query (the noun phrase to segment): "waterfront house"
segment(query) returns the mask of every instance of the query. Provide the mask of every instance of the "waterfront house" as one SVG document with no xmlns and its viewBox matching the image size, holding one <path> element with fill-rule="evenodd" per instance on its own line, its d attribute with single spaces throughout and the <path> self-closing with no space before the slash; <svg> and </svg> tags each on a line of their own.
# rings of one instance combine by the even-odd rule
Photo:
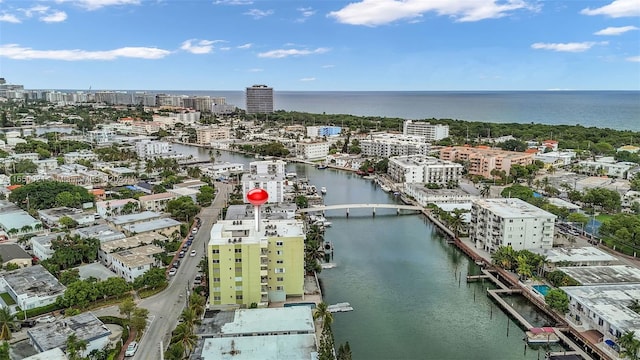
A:
<svg viewBox="0 0 640 360">
<path fill-rule="evenodd" d="M 640 284 L 635 284 L 616 284 L 561 287 L 569 299 L 569 310 L 565 317 L 569 324 L 582 334 L 589 333 L 591 338 L 595 338 L 598 342 L 613 347 L 617 344 L 619 338 L 627 332 L 635 332 L 636 339 L 640 341 L 640 315 L 629 307 L 633 301 L 640 299 Z"/>
<path fill-rule="evenodd" d="M 229 317 L 226 313 L 219 321 L 224 323 L 214 336 L 204 338 L 199 359 L 206 360 L 223 359 L 230 351 L 238 354 L 233 358 L 244 359 L 317 359 L 317 353 L 315 329 L 311 306 L 298 306 L 263 309 L 243 309 L 235 310 L 232 321 L 223 321 Z"/>
</svg>

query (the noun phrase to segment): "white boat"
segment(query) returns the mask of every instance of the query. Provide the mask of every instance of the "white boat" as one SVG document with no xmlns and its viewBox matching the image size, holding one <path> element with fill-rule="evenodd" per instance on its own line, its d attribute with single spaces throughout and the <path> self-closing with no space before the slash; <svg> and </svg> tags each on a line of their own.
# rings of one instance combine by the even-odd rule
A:
<svg viewBox="0 0 640 360">
<path fill-rule="evenodd" d="M 324 186 L 320 188 L 322 189 L 320 190 L 322 194 L 326 194 L 327 192 L 326 186 L 325 188 Z"/>
<path fill-rule="evenodd" d="M 323 269 L 331 269 L 336 267 L 337 265 L 334 263 L 321 263 L 322 270 Z"/>
<path fill-rule="evenodd" d="M 390 188 L 385 185 L 381 185 L 381 189 L 386 192 L 390 192 L 391 190 Z"/>
<path fill-rule="evenodd" d="M 344 302 L 342 303 L 338 303 L 333 305 L 329 305 L 327 308 L 328 311 L 332 313 L 339 312 L 344 312 L 353 311 L 353 309 L 348 302 Z"/>
<path fill-rule="evenodd" d="M 325 221 L 321 224 L 325 227 L 329 227 L 333 224 L 332 223 L 328 221 Z"/>
</svg>

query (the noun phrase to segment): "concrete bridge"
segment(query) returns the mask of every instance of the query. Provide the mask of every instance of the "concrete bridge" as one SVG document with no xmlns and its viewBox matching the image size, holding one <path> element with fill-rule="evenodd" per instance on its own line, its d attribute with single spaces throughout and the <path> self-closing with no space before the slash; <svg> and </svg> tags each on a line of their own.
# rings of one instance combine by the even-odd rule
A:
<svg viewBox="0 0 640 360">
<path fill-rule="evenodd" d="M 314 206 L 309 208 L 299 209 L 298 212 L 303 213 L 321 212 L 323 213 L 327 210 L 333 210 L 346 209 L 346 215 L 348 218 L 350 209 L 355 209 L 366 208 L 373 209 L 373 214 L 375 217 L 376 210 L 377 208 L 386 209 L 396 209 L 398 214 L 399 214 L 401 210 L 417 211 L 419 212 L 423 210 L 423 208 L 419 206 L 396 204 L 340 204 L 338 205 L 322 205 Z"/>
</svg>

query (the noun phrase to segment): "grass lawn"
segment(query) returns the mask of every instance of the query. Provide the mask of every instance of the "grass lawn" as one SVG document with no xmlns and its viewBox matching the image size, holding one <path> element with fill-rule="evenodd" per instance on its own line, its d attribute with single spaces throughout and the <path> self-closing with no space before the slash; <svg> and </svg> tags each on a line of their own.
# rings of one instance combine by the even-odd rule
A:
<svg viewBox="0 0 640 360">
<path fill-rule="evenodd" d="M 10 306 L 11 305 L 15 305 L 16 303 L 10 295 L 6 292 L 5 293 L 1 293 L 0 296 L 6 305 Z"/>
<path fill-rule="evenodd" d="M 595 217 L 595 219 L 598 221 L 603 222 L 612 218 L 612 215 L 606 214 L 600 214 Z"/>
</svg>

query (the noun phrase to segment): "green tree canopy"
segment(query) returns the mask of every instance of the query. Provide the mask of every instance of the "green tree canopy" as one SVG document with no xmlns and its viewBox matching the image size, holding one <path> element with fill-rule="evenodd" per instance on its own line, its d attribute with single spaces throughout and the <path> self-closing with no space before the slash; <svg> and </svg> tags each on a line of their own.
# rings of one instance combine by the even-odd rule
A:
<svg viewBox="0 0 640 360">
<path fill-rule="evenodd" d="M 49 180 L 39 180 L 20 187 L 12 191 L 9 196 L 9 200 L 24 209 L 34 209 L 38 210 L 51 208 L 59 206 L 57 201 L 69 201 L 68 196 L 65 194 L 58 198 L 59 193 L 69 193 L 74 200 L 70 202 L 74 205 L 79 205 L 86 202 L 93 202 L 94 198 L 84 187 L 74 185 L 67 183 Z"/>
</svg>

